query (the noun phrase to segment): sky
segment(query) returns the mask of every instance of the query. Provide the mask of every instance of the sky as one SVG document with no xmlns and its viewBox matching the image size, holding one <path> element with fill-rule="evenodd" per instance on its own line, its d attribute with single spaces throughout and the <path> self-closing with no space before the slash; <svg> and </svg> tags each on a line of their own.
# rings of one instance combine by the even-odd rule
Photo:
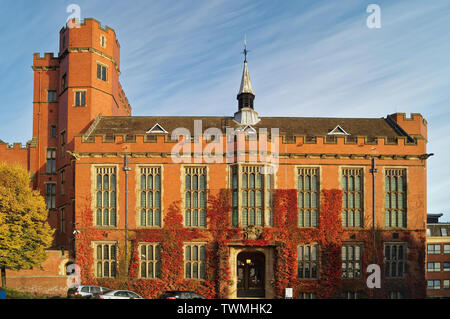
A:
<svg viewBox="0 0 450 319">
<path fill-rule="evenodd" d="M 147 0 L 113 1 L 0 0 L 0 139 L 9 143 L 30 141 L 32 132 L 32 98 L 33 88 L 32 53 L 58 52 L 59 31 L 68 19 L 67 5 L 79 4 L 82 18 L 92 17 L 115 30 L 121 47 L 121 83 L 131 105 L 133 115 L 191 115 L 232 116 L 237 109 L 236 97 L 241 79 L 243 40 L 246 35 L 249 51 L 248 64 L 255 95 L 255 110 L 262 116 L 367 117 L 381 118 L 396 112 L 421 113 L 428 122 L 428 153 L 435 153 L 428 160 L 427 199 L 428 213 L 444 213 L 443 221 L 450 222 L 450 203 L 446 194 L 450 190 L 449 148 L 450 92 L 450 0 L 351 1 L 289 0 L 278 1 L 216 0 L 153 1 Z M 367 28 L 368 4 L 376 4 L 380 6 L 381 28 Z"/>
</svg>

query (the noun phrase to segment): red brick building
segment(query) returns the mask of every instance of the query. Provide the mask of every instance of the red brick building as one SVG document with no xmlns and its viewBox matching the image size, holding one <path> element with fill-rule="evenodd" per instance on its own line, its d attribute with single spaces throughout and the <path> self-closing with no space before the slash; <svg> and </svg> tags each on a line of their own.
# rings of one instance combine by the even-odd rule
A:
<svg viewBox="0 0 450 319">
<path fill-rule="evenodd" d="M 57 230 L 53 246 L 67 250 L 71 260 L 81 267 L 81 282 L 98 283 L 110 287 L 124 285 L 149 297 L 155 297 L 164 289 L 191 289 L 210 297 L 232 298 L 249 296 L 270 298 L 283 297 L 285 287 L 294 288 L 294 298 L 425 298 L 426 164 L 427 123 L 420 114 L 392 114 L 382 118 L 337 118 L 259 117 L 246 60 L 237 99 L 239 105 L 228 116 L 206 117 L 131 116 L 131 108 L 118 80 L 120 73 L 120 48 L 113 30 L 92 19 L 86 19 L 80 28 L 63 28 L 60 32 L 60 51 L 57 57 L 34 55 L 33 139 L 23 148 L 0 144 L 0 160 L 19 163 L 32 173 L 34 187 L 46 197 L 49 209 L 49 222 Z M 382 270 L 381 289 L 367 289 L 365 268 L 372 263 L 380 264 Z"/>
<path fill-rule="evenodd" d="M 427 232 L 427 245 L 426 268 L 427 290 L 427 297 L 432 298 L 450 298 L 450 224 L 437 221 L 443 214 L 430 214 L 428 219 Z"/>
</svg>

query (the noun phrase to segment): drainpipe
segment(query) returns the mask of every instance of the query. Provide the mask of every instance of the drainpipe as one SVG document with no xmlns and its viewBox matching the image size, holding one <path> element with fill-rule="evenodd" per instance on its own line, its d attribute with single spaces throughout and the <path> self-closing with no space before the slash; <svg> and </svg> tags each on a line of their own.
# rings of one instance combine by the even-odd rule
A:
<svg viewBox="0 0 450 319">
<path fill-rule="evenodd" d="M 374 253 L 373 262 L 376 263 L 377 256 L 376 245 L 376 218 L 375 220 L 376 214 L 375 210 L 376 208 L 376 192 L 375 188 L 376 184 L 375 180 L 376 176 L 375 175 L 378 171 L 376 168 L 376 159 L 374 156 L 372 159 L 372 165 L 370 171 L 371 174 L 372 172 L 372 217 L 373 223 L 372 221 L 373 231 L 373 245 Z"/>
<path fill-rule="evenodd" d="M 124 159 L 124 165 L 123 170 L 125 173 L 125 251 L 125 262 L 126 268 L 124 269 L 127 269 L 127 261 L 128 249 L 127 245 L 128 237 L 128 175 L 132 168 L 128 166 L 128 155 L 125 154 Z"/>
</svg>

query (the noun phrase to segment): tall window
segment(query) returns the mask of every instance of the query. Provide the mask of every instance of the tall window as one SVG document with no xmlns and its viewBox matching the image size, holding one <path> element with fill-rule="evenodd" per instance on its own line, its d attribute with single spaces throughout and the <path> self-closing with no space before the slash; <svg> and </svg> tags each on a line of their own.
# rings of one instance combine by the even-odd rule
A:
<svg viewBox="0 0 450 319">
<path fill-rule="evenodd" d="M 139 246 L 140 252 L 140 278 L 147 278 L 151 279 L 156 278 L 160 278 L 161 272 L 161 265 L 160 254 L 161 248 L 159 244 L 142 244 Z"/>
<path fill-rule="evenodd" d="M 61 132 L 60 136 L 61 152 L 61 157 L 64 157 L 65 156 L 66 146 L 66 132 L 64 131 L 62 132 Z"/>
<path fill-rule="evenodd" d="M 205 258 L 206 260 L 205 252 L 206 246 L 203 244 L 190 244 L 185 246 L 185 252 L 184 256 L 185 262 L 184 261 L 185 267 L 185 279 L 206 279 L 205 266 Z"/>
<path fill-rule="evenodd" d="M 46 167 L 46 173 L 51 174 L 55 174 L 56 172 L 56 149 L 52 148 L 48 148 L 47 150 Z"/>
<path fill-rule="evenodd" d="M 65 171 L 63 168 L 60 173 L 61 175 L 61 194 L 64 195 L 65 193 Z"/>
<path fill-rule="evenodd" d="M 56 130 L 56 125 L 50 125 L 50 137 L 55 138 L 56 138 L 56 133 L 57 135 Z"/>
<path fill-rule="evenodd" d="M 318 226 L 319 196 L 320 192 L 319 177 L 319 168 L 298 168 L 298 181 L 297 185 L 298 195 L 298 227 L 316 227 Z"/>
<path fill-rule="evenodd" d="M 450 254 L 450 244 L 444 244 L 444 254 Z"/>
<path fill-rule="evenodd" d="M 207 172 L 206 167 L 186 167 L 185 172 L 185 227 L 206 227 L 206 176 Z"/>
<path fill-rule="evenodd" d="M 402 243 L 391 243 L 389 244 L 385 244 L 384 254 L 385 276 L 388 278 L 403 277 L 406 261 L 406 244 Z"/>
<path fill-rule="evenodd" d="M 407 214 L 406 211 L 406 169 L 385 169 L 385 227 L 406 227 Z"/>
<path fill-rule="evenodd" d="M 75 106 L 85 106 L 86 104 L 86 92 L 84 91 L 76 91 L 75 94 Z"/>
<path fill-rule="evenodd" d="M 101 47 L 106 48 L 106 37 L 103 35 L 101 35 L 100 38 L 100 43 Z"/>
<path fill-rule="evenodd" d="M 318 276 L 318 245 L 305 245 L 301 246 L 298 246 L 297 250 L 298 278 L 303 279 L 316 279 Z"/>
<path fill-rule="evenodd" d="M 61 91 L 64 91 L 67 87 L 67 75 L 68 74 L 64 73 L 61 79 Z"/>
<path fill-rule="evenodd" d="M 46 186 L 46 199 L 47 209 L 55 209 L 56 207 L 56 183 L 47 183 Z"/>
<path fill-rule="evenodd" d="M 104 81 L 107 81 L 107 67 L 103 65 L 98 63 L 97 66 L 97 78 Z"/>
<path fill-rule="evenodd" d="M 96 269 L 98 278 L 109 278 L 116 277 L 117 269 L 117 248 L 116 244 L 96 244 Z"/>
<path fill-rule="evenodd" d="M 343 227 L 362 227 L 363 223 L 363 169 L 350 168 L 346 168 L 342 170 L 342 180 L 343 200 L 342 223 Z"/>
<path fill-rule="evenodd" d="M 103 167 L 101 168 L 96 168 L 96 226 L 116 226 L 116 168 L 112 167 Z"/>
<path fill-rule="evenodd" d="M 232 166 L 232 226 L 238 226 L 239 220 L 239 211 L 240 213 L 240 223 L 242 228 L 250 225 L 263 226 L 270 226 L 273 224 L 272 209 L 271 210 L 272 202 L 273 175 L 269 174 L 264 174 L 264 166 Z"/>
<path fill-rule="evenodd" d="M 341 249 L 342 250 L 341 254 L 342 262 L 342 278 L 346 278 L 350 279 L 355 278 L 361 278 L 361 261 L 362 257 L 361 250 L 361 246 L 358 245 L 344 244 Z"/>
<path fill-rule="evenodd" d="M 65 208 L 61 208 L 60 213 L 60 233 L 63 234 L 65 233 Z"/>
<path fill-rule="evenodd" d="M 142 167 L 140 170 L 140 224 L 142 226 L 161 226 L 161 169 L 158 167 Z"/>
<path fill-rule="evenodd" d="M 52 103 L 50 102 L 55 102 L 57 101 L 56 90 L 48 90 L 47 93 L 47 102 Z"/>
</svg>

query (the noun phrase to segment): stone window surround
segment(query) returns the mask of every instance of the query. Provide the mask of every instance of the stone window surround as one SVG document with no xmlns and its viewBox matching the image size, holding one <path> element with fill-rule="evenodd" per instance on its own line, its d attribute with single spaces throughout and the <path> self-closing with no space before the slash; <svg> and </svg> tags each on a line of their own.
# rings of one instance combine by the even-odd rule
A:
<svg viewBox="0 0 450 319">
<path fill-rule="evenodd" d="M 209 229 L 209 225 L 207 216 L 206 214 L 206 226 L 186 226 L 185 213 L 186 209 L 186 201 L 185 194 L 186 190 L 185 179 L 185 173 L 187 168 L 204 168 L 205 170 L 206 181 L 205 190 L 206 196 L 205 200 L 206 202 L 206 206 L 205 210 L 207 215 L 208 200 L 208 193 L 210 182 L 210 178 L 209 173 L 210 169 L 208 164 L 184 164 L 180 165 L 180 177 L 181 185 L 180 189 L 181 201 L 181 206 L 180 208 L 182 213 L 183 219 L 183 227 L 189 229 L 189 228 L 202 229 Z"/>
<path fill-rule="evenodd" d="M 135 164 L 135 195 L 136 199 L 135 210 L 135 221 L 137 229 L 159 229 L 164 227 L 164 199 L 163 201 L 164 195 L 164 184 L 163 180 L 164 172 L 164 165 L 160 164 Z M 161 196 L 160 200 L 161 208 L 160 206 L 161 214 L 161 226 L 141 226 L 140 223 L 141 206 L 140 205 L 140 192 L 141 194 L 140 183 L 141 174 L 140 172 L 141 168 L 160 168 L 160 192 Z M 116 197 L 118 193 L 116 190 Z"/>
<path fill-rule="evenodd" d="M 138 278 L 146 280 L 152 280 L 159 279 L 161 278 L 156 276 L 156 270 L 154 273 L 154 277 L 151 278 L 147 277 L 141 277 L 141 263 L 143 262 L 140 257 L 141 253 L 141 247 L 144 246 L 148 246 L 152 245 L 154 250 L 159 244 L 160 250 L 160 254 L 161 252 L 161 243 L 157 242 L 139 242 L 138 245 L 139 266 L 138 273 Z M 155 263 L 159 261 L 161 266 L 161 254 L 159 255 L 160 259 L 158 260 L 154 258 L 151 260 L 148 259 L 144 261 L 148 263 L 153 262 Z"/>
<path fill-rule="evenodd" d="M 237 167 L 238 175 L 237 179 L 238 181 L 238 223 L 236 228 L 242 227 L 241 217 L 242 201 L 241 191 L 242 175 L 242 166 L 250 166 L 271 167 L 271 164 L 257 163 L 250 163 L 247 162 L 243 163 L 230 163 L 230 165 L 227 165 L 227 175 L 228 181 L 227 185 L 228 189 L 232 190 L 232 181 L 233 167 Z M 264 178 L 264 199 L 263 197 L 264 205 L 264 213 L 263 219 L 264 227 L 273 227 L 269 225 L 266 225 L 265 214 L 268 210 L 273 213 L 273 209 L 267 205 L 266 197 L 268 189 L 266 188 L 267 180 L 266 174 L 263 174 Z M 276 174 L 272 174 L 272 191 L 276 189 L 277 181 Z M 233 225 L 232 216 L 232 210 L 231 213 L 228 217 L 230 225 Z M 273 215 L 272 216 L 273 221 Z"/>
<path fill-rule="evenodd" d="M 92 164 L 91 167 L 91 205 L 93 225 L 97 229 L 115 229 L 119 227 L 120 223 L 120 213 L 119 215 L 120 207 L 120 203 L 119 199 L 120 191 L 120 172 L 122 172 L 119 164 L 115 164 L 111 163 L 112 164 Z M 97 209 L 96 202 L 96 195 L 97 191 L 96 186 L 97 168 L 111 168 L 116 167 L 116 191 L 115 189 L 116 195 L 116 226 L 96 226 L 96 213 Z"/>
</svg>

